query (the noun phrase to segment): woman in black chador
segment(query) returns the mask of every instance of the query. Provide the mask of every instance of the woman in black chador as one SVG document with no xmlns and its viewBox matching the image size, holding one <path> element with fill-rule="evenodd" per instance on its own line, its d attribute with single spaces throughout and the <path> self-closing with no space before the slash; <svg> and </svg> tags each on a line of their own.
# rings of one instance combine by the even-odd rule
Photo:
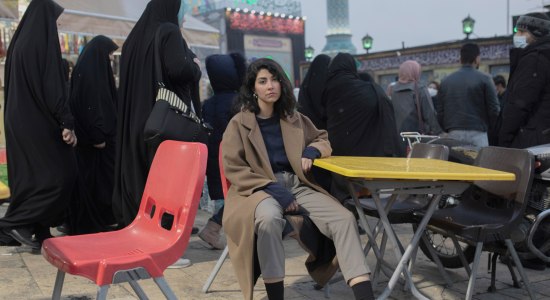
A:
<svg viewBox="0 0 550 300">
<path fill-rule="evenodd" d="M 400 143 L 395 123 L 393 107 L 383 90 L 376 84 L 362 80 L 359 76 L 355 59 L 350 54 L 340 53 L 332 59 L 329 68 L 329 76 L 326 86 L 324 97 L 326 97 L 327 130 L 329 135 L 329 139 L 333 149 L 332 155 L 349 156 L 404 156 L 404 150 Z M 341 200 L 349 196 L 343 182 L 334 175 L 331 187 L 331 194 Z"/>
<path fill-rule="evenodd" d="M 49 228 L 59 224 L 71 196 L 77 172 L 76 160 L 73 147 L 77 143 L 73 129 L 73 118 L 69 109 L 56 21 L 64 9 L 51 0 L 33 0 L 29 5 L 15 33 L 8 50 L 5 68 L 5 123 L 9 184 L 12 196 L 10 205 L 6 214 L 0 221 L 1 234 L 0 241 L 3 245 L 22 243 L 39 249 L 41 240 L 50 236 Z"/>
<path fill-rule="evenodd" d="M 79 140 L 76 150 L 79 172 L 79 182 L 75 191 L 68 218 L 69 232 L 75 234 L 98 232 L 108 230 L 107 226 L 115 223 L 112 211 L 112 198 L 114 175 L 114 166 L 116 123 L 116 88 L 110 61 L 110 56 L 118 47 L 112 40 L 104 36 L 97 36 L 88 43 L 83 50 L 72 73 L 70 95 L 70 106 L 75 119 L 75 130 Z"/>
<path fill-rule="evenodd" d="M 331 59 L 328 55 L 319 54 L 312 62 L 307 72 L 300 88 L 298 100 L 298 111 L 308 117 L 318 129 L 327 129 L 327 119 L 325 89 L 329 73 L 329 66 Z M 326 190 L 330 192 L 331 178 L 331 172 L 327 170 L 320 168 L 314 166 L 311 171 L 318 184 Z"/>
<path fill-rule="evenodd" d="M 155 103 L 156 87 L 154 76 L 154 40 L 156 31 L 160 26 L 160 46 L 164 85 L 173 91 L 188 105 L 193 104 L 196 113 L 200 118 L 200 100 L 198 96 L 198 84 L 201 74 L 198 60 L 188 47 L 179 30 L 183 20 L 183 9 L 180 9 L 180 0 L 151 0 L 125 42 L 122 50 L 118 108 L 116 153 L 115 160 L 115 183 L 113 197 L 113 210 L 119 226 L 124 227 L 131 223 L 137 214 L 146 179 L 155 149 L 148 148 L 144 140 L 143 132 L 145 123 Z"/>
<path fill-rule="evenodd" d="M 300 88 L 298 100 L 298 111 L 310 118 L 310 119 L 318 129 L 326 129 L 326 97 L 324 97 L 325 88 L 328 77 L 328 69 L 331 59 L 328 55 L 321 54 L 315 57 L 310 66 Z"/>
</svg>

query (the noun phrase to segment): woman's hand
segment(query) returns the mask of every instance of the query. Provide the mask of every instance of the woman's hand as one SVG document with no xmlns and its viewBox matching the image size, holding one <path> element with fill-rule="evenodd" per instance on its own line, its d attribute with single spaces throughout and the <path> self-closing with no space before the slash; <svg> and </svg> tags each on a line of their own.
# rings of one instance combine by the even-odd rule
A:
<svg viewBox="0 0 550 300">
<path fill-rule="evenodd" d="M 304 173 L 309 173 L 313 164 L 313 161 L 311 159 L 302 157 L 302 169 Z"/>
<path fill-rule="evenodd" d="M 293 202 L 291 202 L 285 210 L 286 213 L 295 213 L 299 211 L 299 206 L 295 199 Z"/>
<path fill-rule="evenodd" d="M 74 147 L 77 145 L 77 138 L 73 130 L 68 129 L 64 128 L 62 132 L 62 136 L 63 140 L 65 143 Z"/>
</svg>

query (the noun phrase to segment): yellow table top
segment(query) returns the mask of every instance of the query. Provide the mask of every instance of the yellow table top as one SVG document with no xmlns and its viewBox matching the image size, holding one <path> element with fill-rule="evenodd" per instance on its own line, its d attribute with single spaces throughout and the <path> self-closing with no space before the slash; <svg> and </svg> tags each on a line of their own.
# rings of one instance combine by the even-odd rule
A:
<svg viewBox="0 0 550 300">
<path fill-rule="evenodd" d="M 515 180 L 515 175 L 511 173 L 440 160 L 420 158 L 371 157 L 332 156 L 332 157 L 316 159 L 314 165 L 333 172 L 347 177 L 375 179 L 402 179 L 425 180 L 456 180 L 467 181 L 484 180 L 507 181 Z"/>
</svg>

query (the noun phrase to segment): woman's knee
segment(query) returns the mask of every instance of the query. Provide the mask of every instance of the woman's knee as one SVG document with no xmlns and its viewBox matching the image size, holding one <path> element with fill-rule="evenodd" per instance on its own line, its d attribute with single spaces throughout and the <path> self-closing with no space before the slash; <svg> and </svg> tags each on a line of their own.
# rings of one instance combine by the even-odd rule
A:
<svg viewBox="0 0 550 300">
<path fill-rule="evenodd" d="M 256 231 L 261 230 L 282 230 L 286 222 L 283 217 L 282 210 L 279 205 L 274 203 L 268 198 L 260 203 L 256 209 L 255 216 L 255 221 Z"/>
</svg>

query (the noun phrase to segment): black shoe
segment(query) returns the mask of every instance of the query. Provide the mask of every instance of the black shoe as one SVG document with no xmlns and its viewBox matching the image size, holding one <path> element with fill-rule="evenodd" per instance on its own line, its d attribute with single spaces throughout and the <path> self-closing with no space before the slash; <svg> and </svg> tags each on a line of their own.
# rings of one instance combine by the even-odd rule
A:
<svg viewBox="0 0 550 300">
<path fill-rule="evenodd" d="M 191 234 L 194 235 L 198 233 L 199 232 L 199 228 L 195 227 L 192 227 L 192 231 Z"/>
<path fill-rule="evenodd" d="M 10 228 L 12 229 L 6 228 L 4 229 L 4 233 L 10 236 L 17 241 L 22 244 L 27 245 L 33 248 L 40 248 L 40 244 L 34 240 L 32 238 L 32 232 L 29 228 L 23 227 L 20 227 L 16 228 Z"/>
</svg>

